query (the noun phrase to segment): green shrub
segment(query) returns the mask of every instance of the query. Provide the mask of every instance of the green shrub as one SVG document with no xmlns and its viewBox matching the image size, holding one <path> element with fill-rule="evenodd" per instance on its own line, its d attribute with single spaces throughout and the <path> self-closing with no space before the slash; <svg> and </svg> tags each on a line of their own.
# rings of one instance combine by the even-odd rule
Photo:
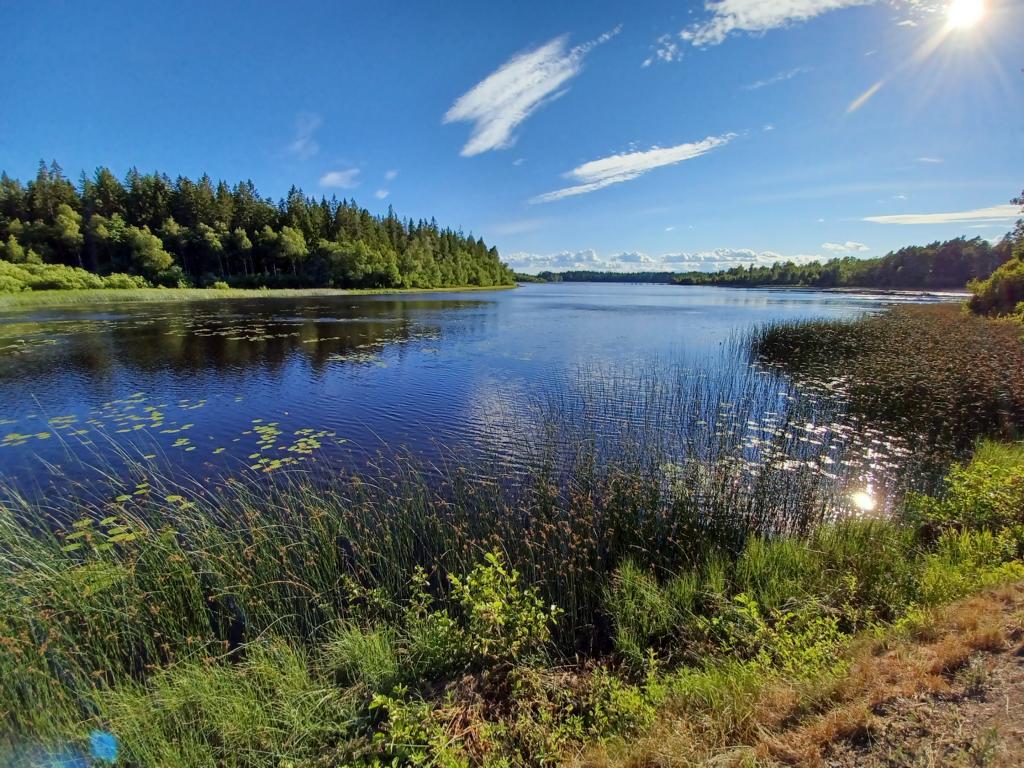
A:
<svg viewBox="0 0 1024 768">
<path fill-rule="evenodd" d="M 464 579 L 449 574 L 453 599 L 461 608 L 465 622 L 465 630 L 469 649 L 475 661 L 482 664 L 534 660 L 541 658 L 551 638 L 550 628 L 561 612 L 554 606 L 545 607 L 536 588 L 520 588 L 519 583 L 520 573 L 506 566 L 503 556 L 495 551 L 485 555 L 485 563 L 477 565 Z"/>
<path fill-rule="evenodd" d="M 913 494 L 909 497 L 906 507 L 908 518 L 923 529 L 924 534 L 936 535 L 948 529 L 999 531 L 1024 525 L 1024 444 L 1003 444 L 986 442 L 979 445 L 970 463 L 953 465 L 947 475 L 945 493 L 940 496 Z"/>
<path fill-rule="evenodd" d="M 405 609 L 401 622 L 401 632 L 404 643 L 405 661 L 409 669 L 409 676 L 424 681 L 432 681 L 466 665 L 469 657 L 469 650 L 464 629 L 447 611 L 435 609 L 428 588 L 428 578 L 423 568 L 417 568 L 412 577 L 413 595 Z"/>
<path fill-rule="evenodd" d="M 221 280 L 217 280 L 212 284 L 211 288 L 218 290 L 230 290 L 230 285 L 226 282 Z"/>
<path fill-rule="evenodd" d="M 151 287 L 147 280 L 143 277 L 138 275 L 130 275 L 123 273 L 113 273 L 103 278 L 104 287 L 111 289 L 138 289 Z"/>
<path fill-rule="evenodd" d="M 1014 257 L 1000 266 L 991 276 L 984 280 L 971 282 L 968 287 L 973 294 L 970 300 L 971 309 L 981 314 L 1006 315 L 1014 313 L 1021 302 L 1024 302 L 1024 242 L 1017 247 Z"/>
</svg>

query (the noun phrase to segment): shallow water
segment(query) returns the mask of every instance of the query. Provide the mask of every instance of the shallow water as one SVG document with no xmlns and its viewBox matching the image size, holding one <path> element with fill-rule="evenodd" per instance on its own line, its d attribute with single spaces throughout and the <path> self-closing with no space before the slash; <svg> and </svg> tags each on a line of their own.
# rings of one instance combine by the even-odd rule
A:
<svg viewBox="0 0 1024 768">
<path fill-rule="evenodd" d="M 530 402 L 594 383 L 612 411 L 635 396 L 629 378 L 657 362 L 715 358 L 716 364 L 745 372 L 748 362 L 729 342 L 756 324 L 783 319 L 851 316 L 885 306 L 894 297 L 817 292 L 614 284 L 527 285 L 511 291 L 290 299 L 259 298 L 161 304 L 57 308 L 0 313 L 0 474 L 4 482 L 35 490 L 117 466 L 124 457 L 157 462 L 200 479 L 237 471 L 284 472 L 316 462 L 321 469 L 357 468 L 376 454 L 402 449 L 429 460 L 480 453 L 514 460 L 522 450 L 520 426 Z M 616 387 L 605 387 L 608 370 L 616 370 Z"/>
</svg>

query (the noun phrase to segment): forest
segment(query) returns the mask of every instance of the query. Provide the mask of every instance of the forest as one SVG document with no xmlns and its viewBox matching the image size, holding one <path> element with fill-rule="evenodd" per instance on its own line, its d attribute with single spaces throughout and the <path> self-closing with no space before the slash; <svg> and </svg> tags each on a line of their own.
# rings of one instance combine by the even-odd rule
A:
<svg viewBox="0 0 1024 768">
<path fill-rule="evenodd" d="M 122 181 L 102 166 L 73 185 L 57 163 L 40 163 L 36 177 L 24 184 L 4 173 L 0 177 L 0 292 L 62 288 L 185 286 L 385 288 L 421 288 L 512 285 L 513 272 L 501 262 L 497 249 L 470 235 L 424 220 L 401 220 L 390 207 L 386 215 L 376 216 L 353 201 L 310 197 L 294 186 L 280 202 L 260 195 L 251 180 L 230 185 L 204 175 L 197 180 L 158 173 L 144 174 L 133 168 Z"/>
<path fill-rule="evenodd" d="M 960 237 L 943 242 L 934 242 L 928 245 L 905 247 L 879 258 L 865 259 L 850 256 L 805 264 L 778 262 L 770 266 L 740 266 L 717 272 L 689 272 L 677 276 L 677 283 L 684 285 L 719 285 L 739 287 L 772 286 L 802 286 L 822 288 L 853 287 L 892 289 L 964 289 L 971 281 L 984 280 L 1011 257 L 1013 246 L 1012 237 L 1007 237 L 995 245 L 979 237 L 971 239 Z"/>
</svg>

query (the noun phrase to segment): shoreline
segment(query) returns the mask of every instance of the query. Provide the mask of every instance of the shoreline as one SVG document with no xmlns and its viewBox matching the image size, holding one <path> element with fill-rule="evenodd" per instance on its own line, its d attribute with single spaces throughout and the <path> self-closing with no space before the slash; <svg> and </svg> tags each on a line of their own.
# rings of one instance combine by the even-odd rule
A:
<svg viewBox="0 0 1024 768">
<path fill-rule="evenodd" d="M 311 298 L 345 296 L 404 295 L 492 291 L 515 289 L 516 285 L 498 286 L 469 286 L 438 288 L 345 289 L 324 288 L 288 289 L 143 288 L 139 289 L 93 289 L 28 291 L 20 293 L 0 294 L 0 311 L 41 307 L 53 307 L 94 304 L 141 303 L 172 302 L 254 298 Z"/>
</svg>

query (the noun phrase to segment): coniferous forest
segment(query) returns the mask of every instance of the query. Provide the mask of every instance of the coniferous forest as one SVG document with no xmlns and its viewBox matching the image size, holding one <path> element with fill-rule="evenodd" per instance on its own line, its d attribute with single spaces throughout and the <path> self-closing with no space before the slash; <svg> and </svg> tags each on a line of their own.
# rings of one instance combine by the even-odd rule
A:
<svg viewBox="0 0 1024 768">
<path fill-rule="evenodd" d="M 276 202 L 260 194 L 250 180 L 230 185 L 204 175 L 197 180 L 158 173 L 144 174 L 133 168 L 122 182 L 107 168 L 99 168 L 91 177 L 83 173 L 76 186 L 65 176 L 58 164 L 41 162 L 36 177 L 24 184 L 4 173 L 0 177 L 0 292 L 53 288 L 176 286 L 414 288 L 511 285 L 514 275 L 500 260 L 497 249 L 463 232 L 439 226 L 434 220 L 401 220 L 390 208 L 385 216 L 375 216 L 352 201 L 309 197 L 293 185 L 285 199 Z"/>
<path fill-rule="evenodd" d="M 1011 257 L 1014 239 L 1009 236 L 995 245 L 979 237 L 969 239 L 962 237 L 921 246 L 909 246 L 889 253 L 882 257 L 865 259 L 849 256 L 811 263 L 778 262 L 770 266 L 740 266 L 717 272 L 691 272 L 678 275 L 677 282 L 684 285 L 716 285 L 740 287 L 777 286 L 799 286 L 823 288 L 851 287 L 889 289 L 964 289 L 972 280 L 984 280 Z"/>
</svg>

